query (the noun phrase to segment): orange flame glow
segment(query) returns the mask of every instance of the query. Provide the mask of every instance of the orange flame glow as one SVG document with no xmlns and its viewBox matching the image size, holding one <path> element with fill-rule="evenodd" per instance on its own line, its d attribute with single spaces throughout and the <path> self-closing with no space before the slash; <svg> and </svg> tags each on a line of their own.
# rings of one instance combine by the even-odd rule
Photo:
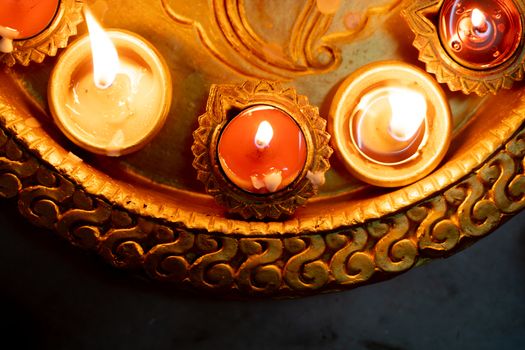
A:
<svg viewBox="0 0 525 350">
<path fill-rule="evenodd" d="M 268 147 L 273 137 L 273 129 L 271 125 L 268 121 L 263 121 L 259 124 L 258 128 L 254 141 L 257 148 L 259 149 L 263 149 Z"/>
<path fill-rule="evenodd" d="M 106 89 L 112 85 L 120 69 L 120 64 L 118 54 L 115 46 L 108 35 L 97 21 L 89 10 L 85 6 L 84 13 L 89 32 L 92 52 L 93 64 L 94 82 L 96 87 L 102 89 Z"/>
<path fill-rule="evenodd" d="M 485 25 L 486 19 L 486 17 L 483 12 L 476 8 L 472 9 L 471 18 L 472 25 L 476 28 L 481 28 Z"/>
<path fill-rule="evenodd" d="M 392 112 L 391 119 L 389 125 L 389 133 L 396 139 L 400 141 L 407 141 L 414 137 L 420 128 L 426 117 L 427 111 L 427 103 L 425 97 L 420 93 L 411 89 L 403 88 L 390 88 L 389 95 L 388 97 Z"/>
</svg>

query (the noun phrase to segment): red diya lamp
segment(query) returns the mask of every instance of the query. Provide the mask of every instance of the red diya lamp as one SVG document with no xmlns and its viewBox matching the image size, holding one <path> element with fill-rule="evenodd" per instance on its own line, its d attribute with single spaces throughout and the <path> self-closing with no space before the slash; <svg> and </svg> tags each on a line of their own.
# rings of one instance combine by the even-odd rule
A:
<svg viewBox="0 0 525 350">
<path fill-rule="evenodd" d="M 511 88 L 514 82 L 523 79 L 523 64 L 525 60 L 525 51 L 523 43 L 524 27 L 525 0 L 428 0 L 407 2 L 407 7 L 401 12 L 415 36 L 413 44 L 420 52 L 419 59 L 426 63 L 426 71 L 435 74 L 438 82 L 447 84 L 451 91 L 460 90 L 466 94 L 475 93 L 482 96 L 490 93 L 494 94 L 503 88 Z"/>
<path fill-rule="evenodd" d="M 230 121 L 226 126 L 219 140 L 218 147 L 218 154 L 222 170 L 231 181 L 243 190 L 253 193 L 272 193 L 287 187 L 297 178 L 306 164 L 307 151 L 304 135 L 295 121 L 285 112 L 275 107 L 266 105 L 260 105 L 245 109 Z"/>
<path fill-rule="evenodd" d="M 439 17 L 439 35 L 444 46 L 451 57 L 459 63 L 473 69 L 490 69 L 498 66 L 512 58 L 520 45 L 523 31 L 520 12 L 513 0 L 448 0 L 443 3 Z"/>
<path fill-rule="evenodd" d="M 57 13 L 60 2 L 59 0 L 2 0 L 0 3 L 0 27 L 4 27 L 4 35 L 2 35 L 5 39 L 10 37 L 13 39 L 25 39 L 30 38 L 40 33 L 46 29 L 52 21 Z M 7 34 L 11 31 L 11 35 Z"/>
<path fill-rule="evenodd" d="M 75 35 L 77 25 L 83 21 L 81 13 L 83 2 L 76 0 L 1 0 L 0 5 L 0 60 L 10 66 L 19 63 L 27 66 L 31 61 L 42 62 L 45 57 L 56 55 L 57 49 L 66 47 L 70 36 Z"/>
<path fill-rule="evenodd" d="M 247 82 L 241 85 L 213 85 L 208 100 L 206 113 L 199 117 L 199 127 L 194 133 L 194 143 L 192 148 L 195 158 L 193 165 L 198 172 L 198 179 L 205 184 L 207 192 L 230 212 L 238 214 L 245 218 L 271 218 L 276 219 L 284 215 L 291 215 L 300 206 L 304 205 L 309 197 L 315 195 L 325 179 L 324 174 L 329 168 L 328 159 L 333 151 L 329 145 L 329 134 L 325 131 L 326 123 L 319 115 L 318 109 L 310 105 L 306 97 L 299 95 L 291 88 L 283 88 L 279 83 L 260 81 L 258 82 Z"/>
</svg>

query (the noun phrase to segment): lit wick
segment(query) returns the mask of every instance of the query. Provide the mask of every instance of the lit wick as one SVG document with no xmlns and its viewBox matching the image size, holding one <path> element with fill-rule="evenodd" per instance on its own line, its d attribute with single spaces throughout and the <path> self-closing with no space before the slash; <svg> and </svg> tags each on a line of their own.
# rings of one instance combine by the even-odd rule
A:
<svg viewBox="0 0 525 350">
<path fill-rule="evenodd" d="M 371 90 L 362 96 L 352 114 L 351 128 L 353 142 L 366 158 L 380 164 L 392 164 L 406 161 L 414 157 L 425 140 L 425 122 L 428 113 L 427 100 L 422 93 L 411 88 L 400 86 L 390 86 L 386 85 Z"/>
<path fill-rule="evenodd" d="M 253 187 L 258 190 L 264 188 L 271 193 L 277 191 L 282 182 L 282 170 L 273 169 L 268 173 L 261 175 L 257 174 L 250 176 L 252 183 Z M 254 138 L 254 142 L 258 152 L 259 157 L 261 156 L 261 152 L 269 147 L 271 141 L 274 133 L 271 125 L 268 121 L 264 120 L 259 124 L 256 134 Z"/>
<path fill-rule="evenodd" d="M 93 81 L 95 88 L 93 94 L 100 94 L 99 99 L 104 99 L 108 102 L 108 106 L 104 110 L 103 114 L 107 116 L 108 122 L 118 127 L 113 136 L 109 142 L 107 147 L 116 148 L 121 146 L 125 141 L 126 136 L 118 126 L 135 115 L 132 106 L 132 95 L 136 92 L 136 88 L 132 82 L 129 75 L 121 64 L 120 59 L 115 44 L 94 17 L 87 7 L 84 7 L 84 12 L 89 33 L 89 37 L 92 56 L 93 68 Z M 76 85 L 72 92 L 78 97 L 81 92 Z M 139 77 L 143 74 L 139 72 Z"/>
<path fill-rule="evenodd" d="M 221 167 L 228 179 L 234 184 L 244 191 L 256 194 L 264 194 L 276 192 L 290 185 L 302 172 L 307 160 L 307 152 L 305 136 L 299 126 L 289 114 L 274 106 L 260 104 L 246 108 L 228 122 L 218 141 L 218 155 Z"/>
<path fill-rule="evenodd" d="M 416 135 L 424 121 L 427 114 L 427 104 L 424 96 L 420 93 L 411 89 L 390 87 L 388 97 L 391 110 L 391 117 L 388 129 L 389 134 L 396 140 L 405 142 L 411 139 Z M 410 105 L 410 109 L 406 107 Z"/>
<path fill-rule="evenodd" d="M 115 80 L 117 75 L 120 70 L 120 66 L 119 57 L 115 46 L 104 30 L 96 20 L 88 9 L 84 6 L 84 13 L 90 36 L 93 64 L 93 75 L 95 86 L 100 89 L 106 89 L 112 85 Z"/>
<path fill-rule="evenodd" d="M 273 137 L 273 129 L 271 125 L 268 121 L 264 120 L 259 125 L 254 140 L 256 146 L 258 150 L 263 150 L 269 147 L 269 145 Z"/>
<path fill-rule="evenodd" d="M 483 12 L 476 8 L 475 7 L 472 11 L 471 16 L 471 22 L 474 28 L 474 31 L 478 33 L 484 33 L 488 30 L 488 26 L 487 22 L 486 17 Z"/>
<path fill-rule="evenodd" d="M 153 136 L 160 130 L 167 117 L 171 100 L 171 81 L 167 66 L 151 44 L 133 33 L 116 30 L 105 32 L 88 10 L 84 11 L 90 34 L 72 43 L 59 59 L 52 73 L 48 91 L 50 109 L 59 128 L 76 144 L 94 153 L 111 156 L 119 156 L 136 151 L 152 140 Z"/>
<path fill-rule="evenodd" d="M 0 26 L 0 52 L 7 53 L 9 53 L 13 51 L 13 40 L 17 38 L 19 35 L 19 31 L 16 30 L 8 27 Z"/>
</svg>

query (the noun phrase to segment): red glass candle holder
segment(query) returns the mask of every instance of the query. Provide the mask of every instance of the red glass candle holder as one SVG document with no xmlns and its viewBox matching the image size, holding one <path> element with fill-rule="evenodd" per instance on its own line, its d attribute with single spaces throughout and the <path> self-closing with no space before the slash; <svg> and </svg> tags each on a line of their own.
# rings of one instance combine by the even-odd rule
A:
<svg viewBox="0 0 525 350">
<path fill-rule="evenodd" d="M 475 69 L 491 69 L 507 61 L 513 57 L 520 44 L 523 30 L 520 12 L 512 0 L 446 0 L 443 4 L 439 16 L 439 34 L 444 47 L 452 58 L 464 66 Z"/>
<path fill-rule="evenodd" d="M 17 39 L 27 39 L 37 35 L 46 29 L 53 20 L 58 10 L 60 4 L 60 0 L 3 0 L 0 4 L 0 25 L 11 29 L 17 32 Z"/>
<path fill-rule="evenodd" d="M 48 56 L 55 56 L 59 48 L 65 48 L 68 44 L 69 38 L 77 34 L 77 26 L 83 22 L 82 10 L 84 1 L 80 0 L 47 0 L 43 1 L 29 0 L 5 0 L 0 3 L 0 61 L 8 66 L 19 64 L 26 66 L 32 62 L 41 63 Z"/>
<path fill-rule="evenodd" d="M 332 153 L 329 143 L 330 135 L 325 131 L 326 121 L 320 118 L 318 109 L 310 105 L 306 97 L 297 94 L 293 88 L 285 88 L 277 83 L 261 81 L 257 82 L 247 82 L 241 85 L 213 85 L 208 100 L 206 113 L 199 117 L 199 127 L 194 133 L 194 142 L 192 149 L 195 158 L 193 165 L 198 173 L 198 179 L 205 184 L 206 191 L 230 212 L 238 214 L 247 219 L 252 218 L 261 219 L 268 218 L 277 219 L 283 216 L 292 215 L 298 207 L 304 205 L 309 197 L 315 195 L 324 181 L 325 172 L 329 169 L 329 158 Z"/>
<path fill-rule="evenodd" d="M 411 2 L 402 13 L 415 35 L 414 45 L 420 52 L 419 59 L 426 63 L 427 71 L 436 74 L 438 82 L 447 83 L 452 91 L 460 90 L 467 94 L 474 93 L 481 95 L 496 93 L 502 88 L 511 88 L 514 82 L 523 79 L 523 70 L 522 66 L 525 61 L 525 53 L 523 39 L 525 4 L 523 0 L 429 0 Z"/>
<path fill-rule="evenodd" d="M 243 110 L 226 125 L 218 141 L 218 156 L 222 170 L 229 179 L 240 188 L 248 192 L 263 194 L 276 192 L 289 186 L 299 175 L 305 166 L 307 153 L 305 137 L 300 127 L 291 116 L 277 107 L 266 105 L 257 105 Z"/>
</svg>

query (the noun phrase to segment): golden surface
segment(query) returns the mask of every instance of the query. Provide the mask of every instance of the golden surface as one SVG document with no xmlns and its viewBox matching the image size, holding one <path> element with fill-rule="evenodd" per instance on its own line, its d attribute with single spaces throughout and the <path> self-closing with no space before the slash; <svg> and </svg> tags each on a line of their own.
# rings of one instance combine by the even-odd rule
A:
<svg viewBox="0 0 525 350">
<path fill-rule="evenodd" d="M 272 79 L 278 75 L 320 107 L 320 115 L 325 118 L 336 87 L 346 76 L 368 62 L 396 58 L 416 65 L 418 52 L 410 46 L 413 35 L 400 16 L 400 2 L 385 0 L 369 1 L 347 0 L 334 15 L 320 14 L 314 0 L 298 1 L 120 1 L 89 1 L 104 26 L 132 30 L 153 43 L 169 63 L 173 80 L 173 104 L 165 127 L 149 146 L 134 154 L 116 160 L 85 153 L 69 142 L 52 123 L 45 100 L 47 82 L 55 60 L 46 60 L 43 64 L 0 71 L 0 195 L 18 198 L 21 213 L 34 223 L 55 230 L 73 244 L 98 253 L 115 267 L 143 270 L 153 278 L 218 293 L 240 293 L 250 295 L 299 295 L 348 288 L 391 277 L 431 258 L 450 255 L 490 232 L 525 206 L 524 159 L 525 90 L 520 86 L 483 98 L 447 92 L 453 115 L 453 138 L 450 150 L 437 170 L 411 186 L 389 190 L 370 187 L 352 178 L 335 156 L 323 192 L 285 221 L 248 221 L 231 219 L 205 192 L 192 167 L 192 133 L 197 127 L 197 117 L 203 113 L 210 86 L 214 83 L 237 83 L 250 79 Z"/>
<path fill-rule="evenodd" d="M 509 89 L 513 86 L 514 82 L 522 80 L 524 74 L 525 54 L 524 35 L 522 35 L 522 41 L 513 58 L 495 68 L 486 70 L 477 70 L 468 68 L 455 61 L 447 52 L 440 40 L 437 27 L 437 17 L 444 0 L 421 0 L 410 2 L 401 13 L 416 36 L 413 44 L 419 51 L 419 59 L 426 64 L 426 70 L 435 74 L 438 82 L 447 84 L 451 91 L 461 91 L 467 94 L 474 93 L 480 96 L 498 93 L 502 88 Z M 525 0 L 513 0 L 521 12 L 522 24 L 525 20 Z"/>
</svg>

